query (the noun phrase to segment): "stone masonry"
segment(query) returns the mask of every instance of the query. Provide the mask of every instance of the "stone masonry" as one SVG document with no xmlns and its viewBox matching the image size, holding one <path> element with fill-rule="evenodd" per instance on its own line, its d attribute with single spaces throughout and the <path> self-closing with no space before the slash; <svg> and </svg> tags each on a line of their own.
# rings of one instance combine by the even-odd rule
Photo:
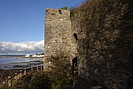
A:
<svg viewBox="0 0 133 89">
<path fill-rule="evenodd" d="M 79 81 L 80 83 L 76 84 L 77 89 L 90 89 L 91 86 L 102 86 L 102 89 L 133 89 L 133 69 L 132 71 L 133 65 L 133 17 L 132 19 L 133 13 L 133 1 L 131 0 L 114 0 L 116 1 L 110 0 L 87 0 L 87 2 L 84 2 L 79 9 L 75 12 L 71 18 L 72 28 L 72 29 L 76 29 L 78 32 L 78 36 L 79 40 L 77 41 L 78 49 L 78 76 L 87 81 L 89 81 L 84 83 L 84 84 Z M 86 84 L 88 88 L 83 88 L 83 86 L 86 86 Z"/>
<path fill-rule="evenodd" d="M 86 5 L 85 4 L 85 3 L 74 13 L 70 21 L 70 11 L 68 10 L 54 9 L 46 9 L 45 26 L 45 58 L 44 63 L 45 61 L 45 66 L 46 68 L 48 63 L 47 58 L 48 58 L 53 55 L 56 55 L 63 52 L 71 57 L 75 53 L 79 54 L 78 55 L 78 76 L 87 81 L 89 81 L 81 85 L 81 81 L 78 85 L 77 83 L 78 88 L 75 89 L 90 89 L 91 86 L 86 86 L 89 88 L 83 88 L 84 84 L 85 86 L 90 84 L 94 86 L 102 86 L 102 89 L 132 89 L 133 87 L 133 69 L 132 71 L 133 65 L 133 17 L 132 19 L 133 13 L 133 1 L 131 0 L 116 0 L 115 2 L 110 0 L 94 0 L 93 4 L 88 4 L 91 0 L 87 0 Z"/>
<path fill-rule="evenodd" d="M 76 47 L 75 40 L 73 36 L 74 33 L 71 30 L 70 12 L 69 10 L 53 9 L 46 9 L 45 26 L 45 50 L 44 48 L 45 54 L 45 67 L 46 67 L 48 62 L 46 62 L 48 58 L 54 55 L 60 54 L 61 53 L 65 53 L 63 54 L 68 55 L 70 56 L 74 54 L 72 53 L 76 53 Z"/>
</svg>

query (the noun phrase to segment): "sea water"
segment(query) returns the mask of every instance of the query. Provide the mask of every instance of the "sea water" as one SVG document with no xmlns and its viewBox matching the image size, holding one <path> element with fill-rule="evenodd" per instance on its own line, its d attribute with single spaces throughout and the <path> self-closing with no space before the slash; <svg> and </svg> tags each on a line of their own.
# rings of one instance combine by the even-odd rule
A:
<svg viewBox="0 0 133 89">
<path fill-rule="evenodd" d="M 0 69 L 19 69 L 28 68 L 36 66 L 43 65 L 43 62 L 40 61 L 44 58 L 20 58 L 13 56 L 7 56 L 5 57 L 0 57 Z"/>
</svg>

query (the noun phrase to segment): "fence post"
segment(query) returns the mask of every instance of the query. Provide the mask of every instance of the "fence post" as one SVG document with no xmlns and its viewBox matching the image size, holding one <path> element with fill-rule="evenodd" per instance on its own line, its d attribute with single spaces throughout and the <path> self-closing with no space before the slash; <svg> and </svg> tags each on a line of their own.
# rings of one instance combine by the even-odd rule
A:
<svg viewBox="0 0 133 89">
<path fill-rule="evenodd" d="M 37 70 L 38 72 L 39 68 L 37 65 Z"/>
<path fill-rule="evenodd" d="M 17 82 L 17 73 L 15 73 L 15 76 L 14 78 Z"/>
<path fill-rule="evenodd" d="M 3 86 L 4 86 L 6 82 L 3 82 Z"/>
<path fill-rule="evenodd" d="M 22 77 L 22 70 L 20 70 L 19 78 Z"/>
<path fill-rule="evenodd" d="M 24 70 L 24 75 L 26 75 L 26 67 Z"/>
<path fill-rule="evenodd" d="M 43 65 L 41 65 L 41 71 L 43 71 Z"/>
<path fill-rule="evenodd" d="M 11 87 L 11 76 L 8 76 L 8 86 Z"/>
<path fill-rule="evenodd" d="M 33 67 L 31 67 L 31 71 L 33 71 Z"/>
</svg>

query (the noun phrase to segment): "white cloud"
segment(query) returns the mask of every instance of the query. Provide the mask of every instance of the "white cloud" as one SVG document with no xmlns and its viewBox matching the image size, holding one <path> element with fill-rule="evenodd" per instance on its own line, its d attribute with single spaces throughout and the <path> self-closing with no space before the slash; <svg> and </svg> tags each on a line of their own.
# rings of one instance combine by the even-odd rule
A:
<svg viewBox="0 0 133 89">
<path fill-rule="evenodd" d="M 38 41 L 25 42 L 16 43 L 10 42 L 0 42 L 0 54 L 18 54 L 16 53 L 20 54 L 33 53 L 44 52 L 44 40 L 40 41 L 36 42 Z"/>
</svg>

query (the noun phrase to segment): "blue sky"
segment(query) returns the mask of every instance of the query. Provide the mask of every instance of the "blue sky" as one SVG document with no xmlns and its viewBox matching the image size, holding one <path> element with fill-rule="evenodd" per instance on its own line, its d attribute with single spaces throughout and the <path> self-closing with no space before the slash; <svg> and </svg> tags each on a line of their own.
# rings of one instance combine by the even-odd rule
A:
<svg viewBox="0 0 133 89">
<path fill-rule="evenodd" d="M 43 40 L 44 40 L 44 24 L 45 22 L 44 22 L 44 19 L 45 19 L 45 10 L 46 10 L 46 8 L 55 8 L 55 9 L 58 9 L 62 7 L 67 6 L 68 8 L 70 8 L 77 5 L 80 5 L 83 1 L 85 1 L 85 0 L 0 0 L 0 54 L 4 53 L 6 51 L 7 54 L 7 49 L 8 49 L 8 51 L 14 52 L 14 50 L 15 50 L 15 52 L 17 52 L 17 50 L 16 49 L 14 49 L 12 47 L 17 48 L 16 46 L 18 46 L 19 44 L 20 48 L 23 48 L 23 46 L 25 47 L 29 47 L 29 42 L 31 46 L 31 41 L 33 43 L 33 46 L 35 44 L 36 41 L 36 44 L 39 44 L 40 45 L 40 42 L 42 42 L 42 44 L 43 46 L 40 47 L 44 47 Z M 24 44 L 28 46 L 25 46 L 20 44 Z M 22 52 L 19 49 L 18 52 Z M 8 44 L 12 44 L 12 46 Z M 40 52 L 42 48 L 40 48 Z M 11 46 L 11 47 L 8 47 L 8 46 Z M 34 50 L 34 51 L 37 51 L 37 50 Z M 12 48 L 12 50 L 10 48 Z M 28 50 L 29 48 L 27 48 Z"/>
<path fill-rule="evenodd" d="M 7 42 L 16 42 L 33 41 L 39 41 L 44 39 L 44 21 L 45 9 L 48 8 L 53 8 L 57 9 L 62 7 L 65 6 L 69 7 L 69 8 L 78 4 L 79 4 L 85 0 L 0 0 L 0 42 L 6 41 Z"/>
</svg>

